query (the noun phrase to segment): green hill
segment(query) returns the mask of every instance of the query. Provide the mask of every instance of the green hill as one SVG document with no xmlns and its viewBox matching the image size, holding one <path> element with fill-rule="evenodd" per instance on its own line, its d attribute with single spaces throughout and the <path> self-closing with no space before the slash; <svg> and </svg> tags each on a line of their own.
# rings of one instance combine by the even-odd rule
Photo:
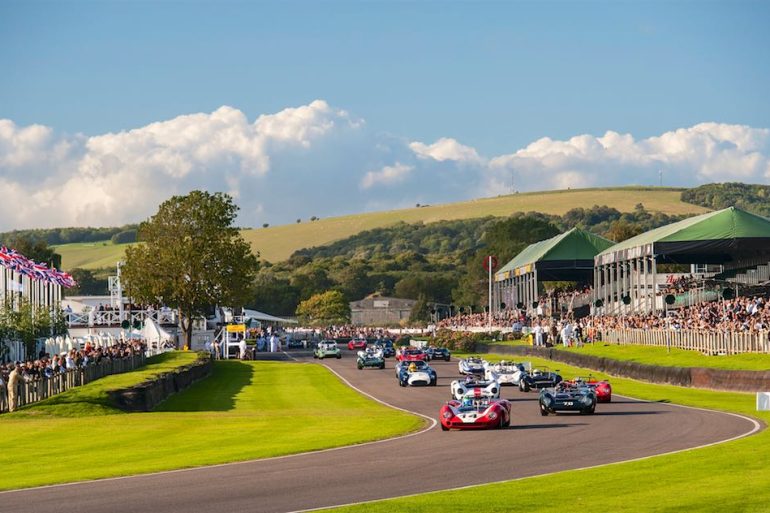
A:
<svg viewBox="0 0 770 513">
<path fill-rule="evenodd" d="M 707 208 L 683 202 L 680 195 L 684 189 L 649 187 L 621 187 L 523 193 L 462 202 L 397 210 L 350 215 L 265 228 L 243 230 L 244 237 L 260 255 L 263 260 L 274 262 L 286 260 L 295 250 L 324 245 L 354 235 L 364 230 L 388 226 L 401 221 L 408 223 L 477 218 L 487 216 L 505 217 L 517 212 L 537 211 L 542 213 L 561 215 L 573 208 L 605 205 L 623 212 L 630 212 L 641 202 L 648 211 L 657 211 L 672 215 L 705 213 Z M 126 244 L 115 245 L 109 242 L 97 242 L 60 245 L 55 248 L 62 256 L 63 268 L 68 269 L 79 267 L 91 269 L 103 267 L 112 267 L 123 255 Z"/>
</svg>

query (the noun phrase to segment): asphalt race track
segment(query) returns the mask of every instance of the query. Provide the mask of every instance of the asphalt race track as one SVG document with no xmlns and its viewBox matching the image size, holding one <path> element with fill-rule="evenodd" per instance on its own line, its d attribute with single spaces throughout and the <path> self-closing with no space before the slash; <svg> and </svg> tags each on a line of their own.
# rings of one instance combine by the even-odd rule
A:
<svg viewBox="0 0 770 513">
<path fill-rule="evenodd" d="M 136 512 L 190 513 L 231 512 L 288 512 L 485 483 L 621 461 L 698 446 L 735 437 L 751 431 L 756 426 L 747 419 L 719 413 L 679 407 L 667 404 L 641 402 L 615 396 L 611 404 L 598 404 L 595 415 L 565 414 L 543 417 L 539 413 L 536 392 L 522 393 L 515 388 L 505 387 L 502 396 L 513 400 L 512 423 L 509 429 L 476 432 L 442 431 L 438 425 L 420 434 L 380 442 L 295 456 L 131 477 L 0 493 L 0 512 L 73 513 Z M 458 378 L 457 362 L 433 362 L 440 379 L 437 387 L 399 388 L 394 373 L 394 359 L 387 359 L 386 370 L 356 370 L 354 353 L 345 350 L 342 360 L 325 360 L 325 364 L 363 391 L 387 403 L 434 418 L 443 402 L 449 399 L 449 382 Z"/>
</svg>

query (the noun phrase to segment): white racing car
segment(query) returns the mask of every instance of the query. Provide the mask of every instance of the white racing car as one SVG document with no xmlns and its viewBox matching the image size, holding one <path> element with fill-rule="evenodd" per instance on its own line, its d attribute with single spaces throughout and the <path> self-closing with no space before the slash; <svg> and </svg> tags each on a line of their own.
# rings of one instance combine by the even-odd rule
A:
<svg viewBox="0 0 770 513">
<path fill-rule="evenodd" d="M 485 361 L 477 356 L 471 356 L 464 359 L 460 359 L 458 363 L 458 367 L 460 375 L 469 375 L 484 376 L 485 371 L 484 368 Z"/>
<path fill-rule="evenodd" d="M 410 386 L 436 386 L 437 382 L 437 376 L 436 371 L 423 361 L 413 361 L 409 362 L 400 362 L 396 365 L 395 370 L 399 385 L 403 387 Z"/>
<path fill-rule="evenodd" d="M 450 386 L 451 394 L 454 399 L 459 400 L 468 395 L 479 395 L 492 398 L 500 398 L 500 383 L 494 380 L 489 381 L 477 379 L 468 375 L 465 379 L 452 381 Z"/>
<path fill-rule="evenodd" d="M 496 363 L 487 363 L 485 367 L 485 379 L 498 381 L 502 385 L 513 385 L 518 386 L 521 378 L 531 370 L 531 362 L 516 363 L 511 361 L 503 361 Z"/>
</svg>

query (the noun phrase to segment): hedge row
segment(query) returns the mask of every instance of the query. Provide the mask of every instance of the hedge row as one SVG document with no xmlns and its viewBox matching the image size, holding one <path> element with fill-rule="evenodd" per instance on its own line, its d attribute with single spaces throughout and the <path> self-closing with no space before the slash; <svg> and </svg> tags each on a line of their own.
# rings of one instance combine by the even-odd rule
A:
<svg viewBox="0 0 770 513">
<path fill-rule="evenodd" d="M 128 388 L 109 391 L 109 397 L 112 404 L 125 411 L 151 411 L 159 404 L 170 396 L 187 388 L 195 382 L 210 375 L 212 368 L 212 363 L 210 354 L 206 352 L 200 352 L 196 361 L 189 365 L 181 367 L 172 372 L 162 374 L 150 380 Z"/>
</svg>

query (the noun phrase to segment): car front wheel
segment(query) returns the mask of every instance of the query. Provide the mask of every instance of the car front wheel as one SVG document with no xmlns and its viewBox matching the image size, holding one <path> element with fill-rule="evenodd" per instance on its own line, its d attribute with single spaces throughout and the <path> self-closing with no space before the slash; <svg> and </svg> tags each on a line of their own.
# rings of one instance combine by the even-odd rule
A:
<svg viewBox="0 0 770 513">
<path fill-rule="evenodd" d="M 549 413 L 545 406 L 542 404 L 540 404 L 540 412 L 542 416 L 548 416 Z"/>
</svg>

